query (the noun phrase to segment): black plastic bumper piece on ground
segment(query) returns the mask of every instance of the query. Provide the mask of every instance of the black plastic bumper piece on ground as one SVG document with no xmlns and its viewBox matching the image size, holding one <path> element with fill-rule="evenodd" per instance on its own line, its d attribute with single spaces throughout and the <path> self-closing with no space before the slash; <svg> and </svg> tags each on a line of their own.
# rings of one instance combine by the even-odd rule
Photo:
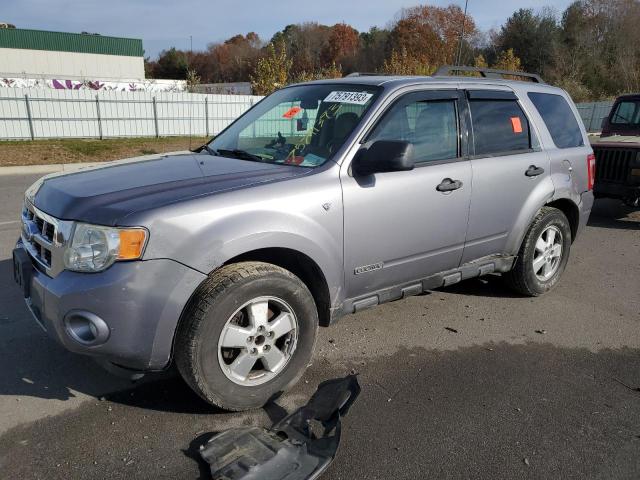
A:
<svg viewBox="0 0 640 480">
<path fill-rule="evenodd" d="M 216 480 L 316 480 L 326 469 L 336 456 L 341 434 L 341 418 L 345 415 L 360 393 L 360 388 L 356 376 L 348 376 L 341 379 L 330 380 L 322 383 L 307 404 L 267 429 L 252 427 L 231 429 L 219 433 L 202 447 L 200 453 L 202 457 L 211 467 L 212 478 Z M 320 431 L 314 433 L 314 425 Z"/>
</svg>

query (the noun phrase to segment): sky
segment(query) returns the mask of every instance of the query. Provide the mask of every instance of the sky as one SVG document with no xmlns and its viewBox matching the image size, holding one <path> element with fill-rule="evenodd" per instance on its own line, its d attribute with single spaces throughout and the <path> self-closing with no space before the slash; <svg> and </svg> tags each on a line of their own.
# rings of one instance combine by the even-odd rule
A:
<svg viewBox="0 0 640 480">
<path fill-rule="evenodd" d="M 87 32 L 143 39 L 145 54 L 154 58 L 161 50 L 173 47 L 189 50 L 192 35 L 194 50 L 203 50 L 209 43 L 219 42 L 239 33 L 257 32 L 264 41 L 289 24 L 313 21 L 329 25 L 344 22 L 363 32 L 374 26 L 385 27 L 402 8 L 426 3 L 439 6 L 457 4 L 464 8 L 464 0 L 412 0 L 164 0 L 0 0 L 0 22 L 12 23 L 19 28 L 25 28 L 71 32 Z M 518 8 L 540 9 L 551 5 L 560 13 L 570 4 L 571 0 L 469 0 L 468 12 L 482 30 L 497 28 Z"/>
</svg>

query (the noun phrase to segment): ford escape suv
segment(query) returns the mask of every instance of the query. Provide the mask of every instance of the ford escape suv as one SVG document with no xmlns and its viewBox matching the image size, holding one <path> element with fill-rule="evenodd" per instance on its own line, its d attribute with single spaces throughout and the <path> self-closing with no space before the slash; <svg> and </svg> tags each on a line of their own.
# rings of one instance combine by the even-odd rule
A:
<svg viewBox="0 0 640 480">
<path fill-rule="evenodd" d="M 544 84 L 538 77 L 524 75 L 526 81 L 507 80 L 492 70 L 477 70 L 484 78 L 454 76 L 445 68 L 432 77 L 355 76 L 288 86 L 265 98 L 197 151 L 114 163 L 69 174 L 48 176 L 35 183 L 25 194 L 21 236 L 14 251 L 15 277 L 36 320 L 65 348 L 131 372 L 162 370 L 175 363 L 187 383 L 206 401 L 232 411 L 257 407 L 295 383 L 309 363 L 319 326 L 327 326 L 345 314 L 498 271 L 515 290 L 530 297 L 542 294 L 555 286 L 566 266 L 574 239 L 587 222 L 593 202 L 594 157 L 573 102 L 563 90 Z"/>
</svg>

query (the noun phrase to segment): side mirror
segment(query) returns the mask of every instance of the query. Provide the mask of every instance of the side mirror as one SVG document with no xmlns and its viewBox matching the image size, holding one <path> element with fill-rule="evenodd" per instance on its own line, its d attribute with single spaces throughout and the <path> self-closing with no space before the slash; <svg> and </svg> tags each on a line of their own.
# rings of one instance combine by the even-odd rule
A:
<svg viewBox="0 0 640 480">
<path fill-rule="evenodd" d="M 412 170 L 414 168 L 413 151 L 413 145 L 409 142 L 389 140 L 380 140 L 373 143 L 369 148 L 360 150 L 356 155 L 352 164 L 352 169 L 354 176 L 365 176 L 377 173 Z"/>
</svg>

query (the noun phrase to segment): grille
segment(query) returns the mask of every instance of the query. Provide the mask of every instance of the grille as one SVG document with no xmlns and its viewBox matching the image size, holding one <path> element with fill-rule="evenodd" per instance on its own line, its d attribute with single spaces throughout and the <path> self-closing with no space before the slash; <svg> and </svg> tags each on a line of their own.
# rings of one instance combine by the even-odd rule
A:
<svg viewBox="0 0 640 480">
<path fill-rule="evenodd" d="M 594 153 L 596 157 L 596 181 L 601 181 L 611 183 L 625 183 L 628 176 L 631 163 L 638 153 L 638 149 L 609 148 L 605 147 L 594 147 Z"/>
<path fill-rule="evenodd" d="M 70 231 L 70 222 L 61 221 L 39 210 L 26 200 L 25 202 L 22 214 L 22 230 L 21 237 L 23 245 L 31 257 L 36 268 L 53 277 L 63 270 L 63 261 L 62 257 L 65 243 Z"/>
</svg>

